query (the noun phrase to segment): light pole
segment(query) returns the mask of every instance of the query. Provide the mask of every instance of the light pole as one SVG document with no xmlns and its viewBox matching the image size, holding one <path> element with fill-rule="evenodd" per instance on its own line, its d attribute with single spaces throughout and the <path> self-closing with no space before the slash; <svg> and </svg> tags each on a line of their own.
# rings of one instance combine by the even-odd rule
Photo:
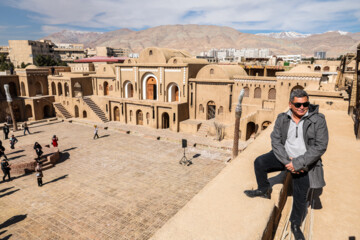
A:
<svg viewBox="0 0 360 240">
<path fill-rule="evenodd" d="M 9 86 L 8 84 L 4 84 L 4 88 L 6 96 L 7 101 L 8 103 L 9 109 L 11 116 L 13 124 L 13 131 L 17 131 L 18 130 L 16 120 L 14 116 L 13 110 L 12 107 L 12 101 L 13 101 L 10 94 L 9 90 Z"/>
<path fill-rule="evenodd" d="M 233 150 L 233 159 L 237 157 L 238 153 L 239 134 L 240 120 L 242 112 L 242 101 L 245 91 L 246 90 L 242 89 L 239 95 L 238 99 L 238 103 L 236 107 L 235 114 L 235 124 L 234 131 Z"/>
</svg>

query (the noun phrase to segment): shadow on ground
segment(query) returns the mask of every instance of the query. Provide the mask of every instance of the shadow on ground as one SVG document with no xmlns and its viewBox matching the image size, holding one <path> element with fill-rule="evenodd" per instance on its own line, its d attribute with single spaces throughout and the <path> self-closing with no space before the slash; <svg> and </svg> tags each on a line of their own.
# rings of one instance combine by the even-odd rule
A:
<svg viewBox="0 0 360 240">
<path fill-rule="evenodd" d="M 10 195 L 20 190 L 21 189 L 15 189 L 17 190 L 10 191 L 1 195 L 0 194 L 0 198 Z"/>
<path fill-rule="evenodd" d="M 9 226 L 17 223 L 23 220 L 27 217 L 27 214 L 23 214 L 25 215 L 17 215 L 12 217 L 4 222 L 5 223 L 0 224 L 0 229 L 5 228 Z"/>
<path fill-rule="evenodd" d="M 68 175 L 67 173 L 66 175 L 64 175 L 60 177 L 54 179 L 50 181 L 43 184 L 44 185 L 51 183 L 53 183 L 66 178 Z"/>
</svg>

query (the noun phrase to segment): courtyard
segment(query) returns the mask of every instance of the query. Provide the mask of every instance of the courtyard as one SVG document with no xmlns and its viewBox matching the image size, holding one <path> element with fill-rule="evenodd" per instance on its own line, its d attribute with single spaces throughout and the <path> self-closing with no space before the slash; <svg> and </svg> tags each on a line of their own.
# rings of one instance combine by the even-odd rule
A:
<svg viewBox="0 0 360 240">
<path fill-rule="evenodd" d="M 178 164 L 183 152 L 180 144 L 176 142 L 158 140 L 111 130 L 99 129 L 100 139 L 93 140 L 93 127 L 89 125 L 55 121 L 30 126 L 31 135 L 22 136 L 22 130 L 15 133 L 19 141 L 14 150 L 10 149 L 8 142 L 3 141 L 10 164 L 12 159 L 33 157 L 32 146 L 36 140 L 43 146 L 50 144 L 52 136 L 56 134 L 59 139 L 59 147 L 61 154 L 61 159 L 57 166 L 44 170 L 43 187 L 38 187 L 35 174 L 23 175 L 15 178 L 9 182 L 0 182 L 0 238 L 5 239 L 148 239 L 226 166 L 226 162 L 231 152 L 213 149 L 199 149 L 192 146 L 187 147 L 186 155 L 194 163 L 188 167 Z"/>
</svg>

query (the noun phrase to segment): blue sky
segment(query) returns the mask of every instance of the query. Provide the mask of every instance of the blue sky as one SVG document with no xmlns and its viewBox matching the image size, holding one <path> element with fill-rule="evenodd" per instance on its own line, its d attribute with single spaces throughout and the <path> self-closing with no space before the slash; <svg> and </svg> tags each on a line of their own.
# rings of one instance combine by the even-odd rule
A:
<svg viewBox="0 0 360 240">
<path fill-rule="evenodd" d="M 0 0 L 0 45 L 8 45 L 8 40 L 25 39 L 35 40 L 53 33 L 66 29 L 70 30 L 103 32 L 126 28 L 138 30 L 161 25 L 182 24 L 197 24 L 227 26 L 234 28 L 242 32 L 254 33 L 292 31 L 303 33 L 320 33 L 333 30 L 339 30 L 349 32 L 360 32 L 360 1 L 348 0 L 304 0 L 300 1 L 290 0 L 285 1 L 280 0 L 175 0 L 77 0 Z"/>
</svg>

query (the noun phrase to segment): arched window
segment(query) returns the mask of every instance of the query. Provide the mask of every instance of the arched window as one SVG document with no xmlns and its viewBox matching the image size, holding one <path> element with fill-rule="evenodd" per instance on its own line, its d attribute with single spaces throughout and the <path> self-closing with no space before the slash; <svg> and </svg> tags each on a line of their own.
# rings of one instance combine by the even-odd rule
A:
<svg viewBox="0 0 360 240">
<path fill-rule="evenodd" d="M 125 92 L 125 98 L 132 98 L 134 93 L 134 91 L 132 83 L 129 81 L 125 82 L 124 90 Z"/>
<path fill-rule="evenodd" d="M 222 114 L 223 112 L 223 107 L 221 105 L 218 110 L 218 114 Z"/>
<path fill-rule="evenodd" d="M 75 105 L 74 110 L 75 114 L 75 118 L 78 118 L 79 116 L 79 109 L 77 105 Z"/>
<path fill-rule="evenodd" d="M 87 118 L 87 112 L 85 111 L 83 111 L 83 118 Z"/>
<path fill-rule="evenodd" d="M 43 93 L 42 85 L 38 80 L 35 84 L 35 87 L 36 95 L 42 95 Z"/>
<path fill-rule="evenodd" d="M 268 95 L 268 99 L 271 100 L 275 100 L 276 98 L 276 89 L 274 88 L 270 88 L 272 89 L 269 89 Z"/>
<path fill-rule="evenodd" d="M 62 86 L 60 82 L 58 84 L 58 92 L 59 96 L 62 96 L 63 92 L 62 90 Z"/>
<path fill-rule="evenodd" d="M 200 104 L 199 107 L 199 111 L 200 113 L 204 113 L 204 108 L 202 104 Z"/>
<path fill-rule="evenodd" d="M 54 82 L 51 83 L 52 95 L 56 95 L 56 86 Z"/>
<path fill-rule="evenodd" d="M 254 91 L 254 98 L 261 98 L 261 88 L 260 87 L 256 87 Z"/>
<path fill-rule="evenodd" d="M 129 116 L 129 120 L 131 123 L 132 119 L 133 111 L 131 110 L 130 109 Z"/>
<path fill-rule="evenodd" d="M 114 107 L 114 120 L 116 121 L 120 121 L 120 112 L 119 107 L 115 106 L 117 107 Z"/>
<path fill-rule="evenodd" d="M 316 66 L 314 69 L 314 71 L 321 71 L 321 67 L 320 66 Z"/>
<path fill-rule="evenodd" d="M 210 74 L 214 74 L 214 69 L 211 68 L 210 70 Z"/>
<path fill-rule="evenodd" d="M 24 82 L 21 82 L 21 96 L 26 96 L 26 93 L 25 86 Z"/>
<path fill-rule="evenodd" d="M 249 97 L 249 88 L 248 87 L 244 87 L 244 92 L 245 90 L 244 95 L 244 97 Z"/>
<path fill-rule="evenodd" d="M 329 71 L 330 69 L 330 67 L 329 66 L 325 66 L 323 69 L 323 71 Z"/>
<path fill-rule="evenodd" d="M 104 95 L 106 95 L 104 96 L 109 95 L 109 87 L 108 82 L 105 81 L 104 84 Z"/>
<path fill-rule="evenodd" d="M 177 64 L 177 59 L 174 59 L 173 62 L 175 64 Z"/>
<path fill-rule="evenodd" d="M 153 55 L 153 51 L 151 49 L 149 52 L 149 55 Z"/>
<path fill-rule="evenodd" d="M 146 115 L 147 124 L 149 124 L 150 114 L 151 113 L 147 112 Z"/>
</svg>

